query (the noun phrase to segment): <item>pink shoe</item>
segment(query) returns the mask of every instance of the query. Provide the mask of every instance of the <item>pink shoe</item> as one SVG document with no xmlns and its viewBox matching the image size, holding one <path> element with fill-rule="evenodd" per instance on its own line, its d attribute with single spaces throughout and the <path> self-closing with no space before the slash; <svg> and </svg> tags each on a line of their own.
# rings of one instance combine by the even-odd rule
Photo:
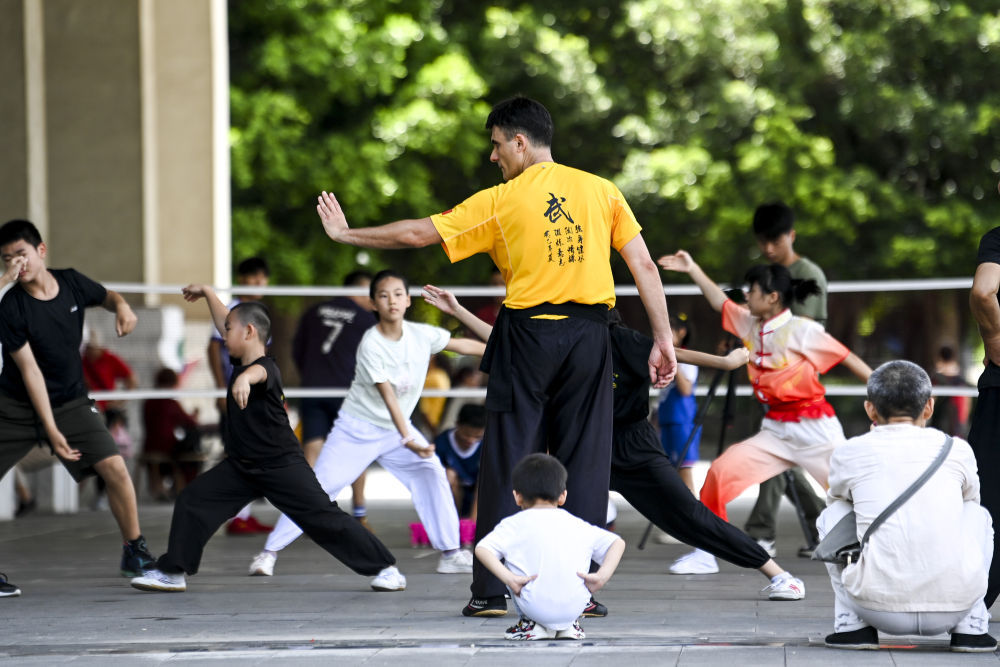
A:
<svg viewBox="0 0 1000 667">
<path fill-rule="evenodd" d="M 467 547 L 473 544 L 475 537 L 476 523 L 474 520 L 466 519 L 460 519 L 460 541 L 463 547 Z"/>
<path fill-rule="evenodd" d="M 429 538 L 422 523 L 410 523 L 411 543 L 411 547 L 421 547 L 430 545 Z"/>
</svg>

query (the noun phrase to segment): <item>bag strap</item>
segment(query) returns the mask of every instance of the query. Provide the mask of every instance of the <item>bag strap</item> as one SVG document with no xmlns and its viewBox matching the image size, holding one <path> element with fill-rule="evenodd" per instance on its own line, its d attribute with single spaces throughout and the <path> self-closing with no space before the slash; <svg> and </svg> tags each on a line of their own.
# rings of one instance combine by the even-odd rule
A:
<svg viewBox="0 0 1000 667">
<path fill-rule="evenodd" d="M 863 549 L 873 531 L 879 526 L 917 491 L 936 471 L 943 463 L 952 448 L 953 437 L 949 435 L 936 458 L 917 480 L 913 483 L 896 499 L 884 510 L 880 513 L 868 528 L 861 541 L 861 548 Z"/>
</svg>

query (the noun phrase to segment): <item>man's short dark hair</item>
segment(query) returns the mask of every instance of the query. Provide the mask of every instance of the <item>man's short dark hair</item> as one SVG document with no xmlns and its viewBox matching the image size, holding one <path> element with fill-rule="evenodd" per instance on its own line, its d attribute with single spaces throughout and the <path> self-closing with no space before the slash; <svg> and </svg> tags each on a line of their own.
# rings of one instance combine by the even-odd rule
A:
<svg viewBox="0 0 1000 667">
<path fill-rule="evenodd" d="M 270 339 L 271 321 L 268 308 L 262 303 L 257 301 L 247 301 L 236 304 L 231 310 L 243 325 L 251 325 L 256 328 L 258 339 L 266 345 L 268 340 Z"/>
<path fill-rule="evenodd" d="M 27 220 L 19 219 L 14 219 L 5 223 L 0 229 L 0 247 L 21 240 L 22 240 L 36 248 L 43 242 L 40 233 L 34 224 Z"/>
<path fill-rule="evenodd" d="M 472 403 L 469 403 L 462 406 L 459 411 L 456 420 L 456 425 L 462 425 L 477 429 L 485 428 L 486 420 L 486 410 L 484 406 Z"/>
<path fill-rule="evenodd" d="M 514 468 L 512 474 L 512 481 L 513 489 L 519 493 L 525 501 L 530 502 L 541 500 L 551 502 L 557 502 L 559 497 L 566 489 L 567 471 L 558 459 L 548 454 L 535 453 L 524 457 Z"/>
<path fill-rule="evenodd" d="M 552 143 L 554 128 L 551 116 L 545 107 L 541 103 L 526 97 L 518 96 L 500 102 L 493 107 L 486 121 L 486 129 L 491 130 L 495 127 L 499 128 L 508 140 L 518 133 L 524 134 L 535 146 L 544 147 L 550 147 Z"/>
<path fill-rule="evenodd" d="M 913 419 L 919 418 L 931 394 L 931 381 L 926 371 L 912 362 L 903 360 L 894 360 L 882 364 L 872 372 L 867 383 L 867 398 L 881 417 L 887 419 L 894 417 L 907 417 Z"/>
<path fill-rule="evenodd" d="M 373 276 L 368 270 L 359 269 L 351 272 L 343 279 L 343 286 L 359 286 L 366 282 L 371 283 Z"/>
<path fill-rule="evenodd" d="M 790 207 L 783 202 L 777 201 L 759 205 L 753 214 L 753 229 L 756 236 L 772 242 L 781 236 L 790 232 L 794 227 L 794 213 Z"/>
<path fill-rule="evenodd" d="M 258 255 L 244 260 L 237 265 L 237 275 L 243 277 L 256 275 L 262 273 L 266 276 L 270 276 L 269 266 L 266 260 Z"/>
<path fill-rule="evenodd" d="M 370 298 L 374 301 L 377 289 L 380 283 L 389 278 L 395 278 L 401 280 L 408 294 L 409 288 L 409 282 L 405 276 L 399 272 L 392 269 L 385 269 L 378 272 L 372 279 L 369 288 L 369 292 Z"/>
</svg>

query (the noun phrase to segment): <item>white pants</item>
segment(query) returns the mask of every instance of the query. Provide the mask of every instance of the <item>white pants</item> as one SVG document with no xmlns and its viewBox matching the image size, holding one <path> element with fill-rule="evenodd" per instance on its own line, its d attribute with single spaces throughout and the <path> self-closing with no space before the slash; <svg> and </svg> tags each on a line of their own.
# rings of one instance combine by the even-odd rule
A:
<svg viewBox="0 0 1000 667">
<path fill-rule="evenodd" d="M 549 630 L 559 631 L 569 629 L 582 615 L 585 608 L 589 605 L 590 598 L 589 591 L 585 597 L 577 595 L 571 595 L 564 599 L 557 602 L 545 596 L 540 600 L 529 594 L 525 593 L 523 587 L 521 596 L 515 596 L 508 587 L 507 591 L 519 617 L 530 619 L 544 626 Z"/>
<path fill-rule="evenodd" d="M 332 500 L 376 460 L 407 487 L 412 496 L 416 511 L 427 532 L 431 545 L 437 550 L 451 550 L 459 548 L 459 518 L 445 470 L 437 454 L 425 459 L 401 444 L 398 432 L 381 428 L 342 412 L 337 418 L 313 469 L 320 484 Z M 303 531 L 283 514 L 268 537 L 265 549 L 278 552 L 299 537 Z M 428 443 L 412 425 L 409 430 L 423 446 Z"/>
<path fill-rule="evenodd" d="M 700 501 L 722 519 L 727 520 L 726 505 L 751 485 L 761 483 L 796 465 L 801 466 L 825 488 L 828 484 L 830 458 L 834 448 L 845 440 L 840 421 L 835 417 L 823 417 L 792 422 L 778 421 L 764 417 L 760 433 L 729 447 L 712 463 L 700 492 Z"/>
<path fill-rule="evenodd" d="M 842 567 L 832 563 L 825 563 L 828 571 L 835 596 L 835 607 L 834 632 L 848 632 L 869 626 L 891 635 L 935 635 L 947 633 L 982 634 L 989 632 L 990 615 L 981 597 L 970 609 L 951 612 L 876 611 L 864 608 L 849 595 L 842 583 Z M 983 528 L 969 531 L 976 539 L 976 543 L 966 546 L 971 549 L 981 549 L 987 570 L 992 559 L 993 549 L 993 537 L 992 522 L 987 511 L 980 506 L 967 503 L 965 520 Z M 843 517 L 850 504 L 842 501 L 825 509 L 817 521 L 820 539 Z"/>
</svg>

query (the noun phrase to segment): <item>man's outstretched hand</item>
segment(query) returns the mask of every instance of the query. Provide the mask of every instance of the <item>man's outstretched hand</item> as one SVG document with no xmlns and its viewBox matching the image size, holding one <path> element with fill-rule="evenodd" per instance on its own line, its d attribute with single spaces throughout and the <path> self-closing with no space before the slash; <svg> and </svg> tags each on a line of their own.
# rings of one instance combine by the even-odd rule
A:
<svg viewBox="0 0 1000 667">
<path fill-rule="evenodd" d="M 336 242 L 340 242 L 340 238 L 344 232 L 348 231 L 348 225 L 344 214 L 339 203 L 333 194 L 323 191 L 318 198 L 317 212 L 322 222 L 324 229 L 329 237 Z"/>
</svg>

